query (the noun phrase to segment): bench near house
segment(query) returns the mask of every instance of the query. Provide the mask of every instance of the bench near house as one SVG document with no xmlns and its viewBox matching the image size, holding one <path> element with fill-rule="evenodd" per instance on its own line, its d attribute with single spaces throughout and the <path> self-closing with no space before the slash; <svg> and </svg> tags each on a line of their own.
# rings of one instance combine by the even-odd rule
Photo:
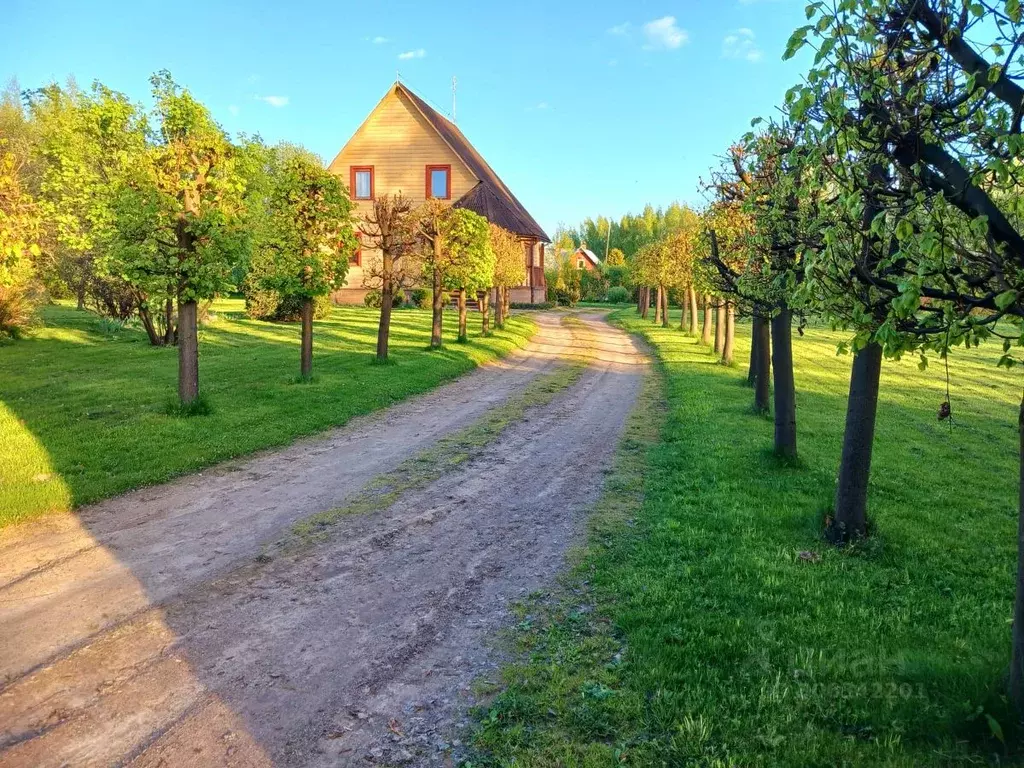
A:
<svg viewBox="0 0 1024 768">
<path fill-rule="evenodd" d="M 393 85 L 330 164 L 329 170 L 343 179 L 348 186 L 358 214 L 368 213 L 375 195 L 402 193 L 416 207 L 430 197 L 450 200 L 452 205 L 471 210 L 521 237 L 527 274 L 525 283 L 511 289 L 510 301 L 539 304 L 545 300 L 546 286 L 544 275 L 545 246 L 551 239 L 454 124 L 435 110 L 401 82 Z M 367 291 L 362 281 L 372 260 L 381 258 L 378 252 L 365 247 L 353 257 L 345 286 L 332 295 L 337 303 L 362 303 Z"/>
</svg>

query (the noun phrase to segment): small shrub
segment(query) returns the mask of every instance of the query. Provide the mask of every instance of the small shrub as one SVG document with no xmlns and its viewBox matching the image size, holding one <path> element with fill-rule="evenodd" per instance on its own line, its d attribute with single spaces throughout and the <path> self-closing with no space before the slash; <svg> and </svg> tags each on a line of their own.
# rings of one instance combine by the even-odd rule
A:
<svg viewBox="0 0 1024 768">
<path fill-rule="evenodd" d="M 38 308 L 44 298 L 44 293 L 41 287 L 32 280 L 21 282 L 6 286 L 0 286 L 0 337 L 20 338 L 26 330 L 36 322 Z"/>
<path fill-rule="evenodd" d="M 616 286 L 609 289 L 607 293 L 607 301 L 610 303 L 625 303 L 629 301 L 630 294 L 626 288 L 621 286 Z"/>
<path fill-rule="evenodd" d="M 245 295 L 247 317 L 254 319 L 279 322 L 298 322 L 301 318 L 302 298 L 297 296 L 287 297 L 282 297 L 276 291 L 258 290 L 248 290 Z M 329 295 L 314 297 L 314 319 L 326 319 L 330 315 L 333 304 Z M 200 322 L 205 321 L 200 317 Z"/>
<path fill-rule="evenodd" d="M 382 305 L 382 293 L 378 290 L 374 289 L 367 292 L 364 298 L 365 307 L 379 309 Z"/>
<path fill-rule="evenodd" d="M 126 329 L 128 322 L 112 317 L 101 316 L 96 323 L 97 328 L 102 335 L 113 338 L 117 336 Z"/>
<path fill-rule="evenodd" d="M 557 305 L 552 301 L 545 301 L 537 303 L 519 302 L 511 302 L 509 306 L 511 309 L 528 310 L 545 310 L 554 308 Z"/>
<path fill-rule="evenodd" d="M 422 309 L 429 309 L 432 305 L 432 290 L 428 289 L 413 289 L 410 294 L 410 303 L 416 307 Z"/>
</svg>

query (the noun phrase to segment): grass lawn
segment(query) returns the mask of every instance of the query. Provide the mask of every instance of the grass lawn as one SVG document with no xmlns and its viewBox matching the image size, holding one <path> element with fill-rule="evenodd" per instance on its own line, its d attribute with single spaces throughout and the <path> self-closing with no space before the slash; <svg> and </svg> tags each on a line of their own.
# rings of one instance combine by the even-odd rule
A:
<svg viewBox="0 0 1024 768">
<path fill-rule="evenodd" d="M 96 315 L 59 305 L 44 309 L 44 326 L 28 338 L 0 346 L 0 526 L 50 512 L 58 512 L 142 485 L 154 483 L 256 450 L 284 444 L 424 391 L 525 344 L 535 325 L 528 318 L 512 317 L 505 330 L 483 339 L 471 331 L 469 344 L 455 344 L 456 318 L 446 317 L 446 347 L 440 352 L 428 351 L 430 316 L 428 311 L 404 310 L 394 312 L 391 339 L 392 365 L 373 365 L 378 310 L 336 308 L 329 319 L 314 323 L 314 382 L 296 384 L 299 368 L 299 326 L 245 320 L 241 300 L 221 300 L 214 305 L 215 319 L 200 329 L 201 390 L 213 409 L 209 415 L 186 418 L 167 415 L 167 406 L 176 398 L 177 348 L 151 348 L 142 331 L 131 329 L 108 336 Z"/>
<path fill-rule="evenodd" d="M 751 412 L 752 391 L 744 386 L 750 330 L 742 328 L 735 368 L 727 368 L 675 328 L 662 330 L 622 309 L 615 316 L 627 329 L 645 334 L 660 360 L 668 411 L 639 417 L 661 433 L 648 444 L 628 436 L 592 525 L 591 540 L 562 591 L 526 602 L 512 639 L 520 660 L 505 669 L 499 692 L 481 714 L 474 765 L 784 766 L 1021 764 L 1020 739 L 1003 693 L 1008 664 L 1016 550 L 1017 447 L 1016 416 L 1022 373 L 995 368 L 999 345 L 957 354 L 950 363 L 954 429 L 935 418 L 946 391 L 941 362 L 920 373 L 914 360 L 884 362 L 869 511 L 876 532 L 869 542 L 845 553 L 828 548 L 821 538 L 822 515 L 831 502 L 841 444 L 851 357 L 834 354 L 839 333 L 813 328 L 795 341 L 800 463 L 788 467 L 772 458 L 772 422 Z"/>
</svg>

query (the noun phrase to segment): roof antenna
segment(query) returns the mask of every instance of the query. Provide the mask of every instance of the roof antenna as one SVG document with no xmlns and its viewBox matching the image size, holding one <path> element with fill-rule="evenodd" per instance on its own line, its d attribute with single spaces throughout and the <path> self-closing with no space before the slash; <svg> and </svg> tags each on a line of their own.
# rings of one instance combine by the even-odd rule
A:
<svg viewBox="0 0 1024 768">
<path fill-rule="evenodd" d="M 401 82 L 401 78 L 400 71 L 396 69 L 396 83 L 400 83 Z"/>
<path fill-rule="evenodd" d="M 452 78 L 452 122 L 455 123 L 456 121 L 456 100 L 457 80 L 454 75 Z"/>
</svg>

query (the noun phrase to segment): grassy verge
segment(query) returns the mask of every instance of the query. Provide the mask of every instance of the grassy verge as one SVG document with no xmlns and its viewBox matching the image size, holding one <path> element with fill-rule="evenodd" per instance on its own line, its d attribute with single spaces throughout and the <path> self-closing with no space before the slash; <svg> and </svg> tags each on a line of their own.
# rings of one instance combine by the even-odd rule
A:
<svg viewBox="0 0 1024 768">
<path fill-rule="evenodd" d="M 938 365 L 921 373 L 913 360 L 884 364 L 870 510 L 877 534 L 869 545 L 843 553 L 827 548 L 820 539 L 821 516 L 830 499 L 840 449 L 850 358 L 834 355 L 839 334 L 815 328 L 794 339 L 801 462 L 783 467 L 771 457 L 771 421 L 751 414 L 744 364 L 728 369 L 677 330 L 656 328 L 624 310 L 615 315 L 625 328 L 643 333 L 655 349 L 665 381 L 668 412 L 659 440 L 607 490 L 607 496 L 639 474 L 644 497 L 626 523 L 598 523 L 565 592 L 553 603 L 527 603 L 516 636 L 521 660 L 505 670 L 501 692 L 481 715 L 475 765 L 894 765 L 1020 764 L 1013 718 L 1001 694 L 1008 661 L 1016 530 L 1016 404 L 1021 384 L 1019 374 L 995 369 L 998 348 L 982 348 L 950 360 L 954 429 L 935 419 L 946 381 Z M 745 334 L 738 343 L 738 360 L 749 352 Z"/>
<path fill-rule="evenodd" d="M 314 381 L 298 384 L 299 326 L 245 320 L 240 300 L 224 300 L 215 305 L 216 319 L 200 330 L 201 389 L 210 414 L 185 418 L 173 415 L 168 407 L 176 392 L 177 350 L 150 347 L 141 331 L 113 329 L 94 315 L 59 306 L 46 308 L 43 327 L 30 338 L 0 347 L 0 526 L 103 498 L 138 486 L 160 482 L 236 456 L 287 443 L 425 391 L 525 344 L 535 325 L 526 317 L 512 317 L 504 330 L 485 338 L 471 330 L 471 344 L 455 344 L 455 318 L 446 323 L 445 349 L 428 352 L 430 312 L 403 309 L 393 315 L 391 345 L 393 365 L 372 365 L 377 319 L 376 310 L 337 307 L 329 318 L 314 324 Z"/>
</svg>

